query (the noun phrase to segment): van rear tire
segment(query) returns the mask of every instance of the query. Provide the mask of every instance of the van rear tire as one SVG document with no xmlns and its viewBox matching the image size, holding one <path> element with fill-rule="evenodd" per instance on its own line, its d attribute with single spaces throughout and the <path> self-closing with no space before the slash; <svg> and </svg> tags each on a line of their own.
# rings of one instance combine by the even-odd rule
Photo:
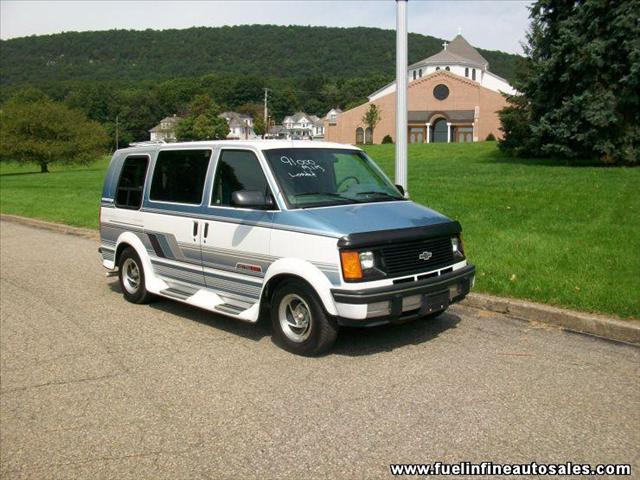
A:
<svg viewBox="0 0 640 480">
<path fill-rule="evenodd" d="M 145 284 L 145 273 L 139 256 L 133 248 L 127 247 L 121 254 L 118 261 L 119 273 L 119 282 L 124 298 L 131 303 L 139 304 L 143 304 L 147 303 L 151 300 L 152 296 L 147 290 Z"/>
<path fill-rule="evenodd" d="M 305 356 L 315 356 L 320 355 L 330 350 L 336 340 L 339 328 L 335 320 L 326 313 L 321 302 L 313 288 L 304 282 L 291 279 L 286 281 L 279 286 L 272 297 L 270 314 L 274 341 L 284 349 L 295 354 Z"/>
</svg>

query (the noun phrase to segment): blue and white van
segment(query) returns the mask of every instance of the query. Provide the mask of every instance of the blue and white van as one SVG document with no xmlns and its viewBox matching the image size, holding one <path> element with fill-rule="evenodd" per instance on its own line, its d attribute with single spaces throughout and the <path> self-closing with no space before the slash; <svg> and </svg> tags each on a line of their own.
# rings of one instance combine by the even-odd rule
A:
<svg viewBox="0 0 640 480">
<path fill-rule="evenodd" d="M 261 314 L 270 316 L 275 341 L 290 352 L 311 356 L 327 351 L 335 341 L 340 326 L 370 326 L 438 315 L 465 297 L 473 284 L 475 268 L 466 262 L 459 223 L 405 198 L 400 187 L 395 187 L 364 151 L 353 146 L 322 142 L 270 141 L 217 141 L 165 144 L 148 144 L 116 151 L 110 163 L 103 188 L 100 212 L 101 262 L 111 275 L 118 275 L 124 296 L 129 302 L 144 303 L 154 296 L 167 297 L 247 322 L 257 322 Z"/>
</svg>

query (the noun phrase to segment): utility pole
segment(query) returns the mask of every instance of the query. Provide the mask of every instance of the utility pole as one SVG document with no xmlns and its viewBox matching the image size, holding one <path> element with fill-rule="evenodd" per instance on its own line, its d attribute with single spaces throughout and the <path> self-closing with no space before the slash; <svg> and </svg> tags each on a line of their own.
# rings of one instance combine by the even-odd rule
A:
<svg viewBox="0 0 640 480">
<path fill-rule="evenodd" d="M 405 195 L 408 195 L 407 165 L 407 102 L 408 76 L 407 15 L 407 6 L 408 0 L 396 0 L 396 112 L 395 179 L 395 183 L 402 186 L 405 191 Z"/>
<path fill-rule="evenodd" d="M 265 133 L 263 137 L 263 139 L 268 131 L 268 94 L 269 90 L 268 88 L 264 88 L 264 123 Z"/>
<path fill-rule="evenodd" d="M 115 134 L 115 147 L 117 151 L 119 147 L 119 115 L 116 115 Z"/>
</svg>

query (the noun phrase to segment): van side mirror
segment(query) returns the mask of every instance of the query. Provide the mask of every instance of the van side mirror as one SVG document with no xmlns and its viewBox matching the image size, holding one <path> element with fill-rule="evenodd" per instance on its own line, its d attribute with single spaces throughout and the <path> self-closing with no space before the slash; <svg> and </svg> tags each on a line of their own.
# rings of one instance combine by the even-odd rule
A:
<svg viewBox="0 0 640 480">
<path fill-rule="evenodd" d="M 261 191 L 247 190 L 240 190 L 232 193 L 232 204 L 237 207 L 246 208 L 264 209 L 271 208 L 274 206 L 273 198 Z"/>
<path fill-rule="evenodd" d="M 395 185 L 395 186 L 404 197 L 405 195 L 405 191 L 402 185 Z"/>
</svg>

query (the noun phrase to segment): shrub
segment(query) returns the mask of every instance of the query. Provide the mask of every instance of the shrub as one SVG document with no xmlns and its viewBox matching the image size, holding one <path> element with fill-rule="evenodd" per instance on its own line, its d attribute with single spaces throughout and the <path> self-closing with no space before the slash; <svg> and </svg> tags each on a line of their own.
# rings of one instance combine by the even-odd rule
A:
<svg viewBox="0 0 640 480">
<path fill-rule="evenodd" d="M 494 135 L 492 134 L 494 133 L 489 133 L 486 138 L 485 141 L 495 141 L 496 139 Z"/>
<path fill-rule="evenodd" d="M 393 144 L 393 140 L 391 136 L 387 134 L 387 135 L 384 136 L 381 143 L 384 144 Z"/>
</svg>

